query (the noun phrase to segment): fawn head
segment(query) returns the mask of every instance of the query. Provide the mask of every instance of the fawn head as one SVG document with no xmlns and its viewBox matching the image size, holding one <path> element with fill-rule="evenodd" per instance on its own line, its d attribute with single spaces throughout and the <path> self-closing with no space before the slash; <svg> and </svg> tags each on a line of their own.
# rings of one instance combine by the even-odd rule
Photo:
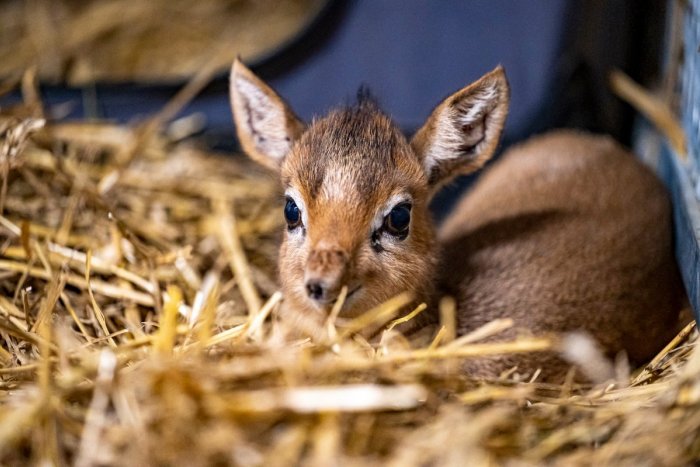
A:
<svg viewBox="0 0 700 467">
<path fill-rule="evenodd" d="M 306 125 L 293 112 L 280 96 L 237 60 L 232 67 L 230 82 L 230 98 L 239 140 L 244 150 L 251 158 L 279 174 L 285 196 L 283 215 L 287 225 L 280 251 L 279 272 L 285 298 L 293 308 L 320 316 L 333 305 L 343 285 L 347 287 L 348 294 L 342 309 L 342 315 L 351 316 L 368 309 L 403 291 L 411 291 L 417 300 L 426 301 L 432 292 L 437 255 L 433 228 L 428 204 L 436 189 L 457 175 L 476 171 L 490 158 L 498 144 L 508 109 L 509 89 L 503 69 L 498 67 L 474 83 L 453 94 L 438 105 L 410 142 L 367 95 L 360 95 L 355 106 L 338 109 Z"/>
</svg>

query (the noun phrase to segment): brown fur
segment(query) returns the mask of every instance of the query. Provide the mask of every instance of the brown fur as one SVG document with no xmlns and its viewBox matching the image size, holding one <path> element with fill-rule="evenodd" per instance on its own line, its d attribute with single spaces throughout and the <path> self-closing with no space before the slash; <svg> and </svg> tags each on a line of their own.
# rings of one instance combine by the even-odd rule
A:
<svg viewBox="0 0 700 467">
<path fill-rule="evenodd" d="M 464 198 L 440 230 L 439 237 L 444 247 L 442 274 L 447 291 L 458 298 L 458 331 L 464 333 L 501 316 L 511 317 L 519 328 L 533 334 L 559 333 L 584 330 L 593 336 L 611 356 L 624 350 L 635 363 L 651 357 L 671 336 L 675 328 L 680 304 L 679 280 L 672 252 L 670 203 L 664 188 L 651 172 L 610 138 L 567 131 L 558 131 L 529 141 L 512 149 L 480 179 L 473 191 Z M 533 356 L 524 358 L 499 359 L 474 365 L 473 371 L 492 376 L 518 363 L 520 372 L 529 373 L 540 367 L 550 379 L 563 375 L 568 367 L 552 357 Z M 519 330 L 511 330 L 503 338 L 513 337 Z"/>
<path fill-rule="evenodd" d="M 280 170 L 284 188 L 292 187 L 299 191 L 307 210 L 308 218 L 314 220 L 306 226 L 303 241 L 299 243 L 288 233 L 280 251 L 280 275 L 287 298 L 294 309 L 312 312 L 325 311 L 309 301 L 302 279 L 319 275 L 331 280 L 332 295 L 337 295 L 342 285 L 347 285 L 351 292 L 359 285 L 363 288 L 350 297 L 344 315 L 349 316 L 362 312 L 404 290 L 416 291 L 420 300 L 427 300 L 432 293 L 432 281 L 425 279 L 434 277 L 434 237 L 427 208 L 426 180 L 420 164 L 403 136 L 386 116 L 379 112 L 374 103 L 364 102 L 357 107 L 334 111 L 326 117 L 312 123 L 294 147 Z M 412 235 L 402 243 L 386 245 L 380 253 L 373 251 L 370 242 L 370 226 L 377 214 L 377 210 L 396 194 L 406 194 L 413 199 Z M 325 257 L 332 261 L 318 261 Z"/>
<path fill-rule="evenodd" d="M 405 290 L 413 292 L 417 301 L 431 302 L 445 293 L 456 296 L 458 333 L 465 333 L 496 318 L 513 317 L 517 327 L 497 338 L 510 339 L 518 333 L 547 334 L 584 330 L 597 339 L 611 356 L 624 349 L 634 361 L 650 357 L 670 335 L 676 323 L 678 277 L 671 252 L 669 202 L 663 188 L 648 170 L 609 139 L 564 131 L 538 138 L 513 150 L 485 174 L 440 230 L 438 245 L 427 206 L 434 191 L 456 175 L 477 170 L 492 156 L 500 137 L 508 107 L 508 86 L 501 67 L 447 98 L 434 111 L 410 143 L 372 101 L 364 99 L 356 106 L 337 110 L 305 127 L 279 96 L 237 61 L 231 75 L 231 94 L 234 117 L 244 149 L 255 159 L 278 172 L 286 195 L 298 205 L 303 223 L 286 230 L 280 251 L 279 270 L 288 316 L 307 332 L 309 323 L 319 327 L 343 285 L 351 292 L 341 312 L 344 316 L 354 316 Z M 495 376 L 514 365 L 524 375 L 542 367 L 545 379 L 560 379 L 569 367 L 552 354 L 487 359 L 468 363 L 467 369 L 478 376 Z M 410 233 L 403 239 L 376 233 L 392 207 L 411 203 Z M 323 284 L 324 298 L 314 297 L 307 289 L 310 282 Z"/>
</svg>

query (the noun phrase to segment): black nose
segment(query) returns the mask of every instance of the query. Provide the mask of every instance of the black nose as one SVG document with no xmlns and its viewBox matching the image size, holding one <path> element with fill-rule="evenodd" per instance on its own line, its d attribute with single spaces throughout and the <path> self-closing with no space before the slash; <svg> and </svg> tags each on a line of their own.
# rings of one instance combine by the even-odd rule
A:
<svg viewBox="0 0 700 467">
<path fill-rule="evenodd" d="M 318 281 L 309 281 L 306 285 L 307 292 L 310 298 L 317 300 L 321 300 L 324 295 L 324 288 L 322 283 Z"/>
</svg>

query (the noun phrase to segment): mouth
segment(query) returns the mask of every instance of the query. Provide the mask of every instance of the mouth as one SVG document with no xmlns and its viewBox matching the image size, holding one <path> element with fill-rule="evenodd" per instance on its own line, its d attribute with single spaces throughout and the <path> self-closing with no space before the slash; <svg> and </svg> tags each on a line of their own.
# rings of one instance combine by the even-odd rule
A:
<svg viewBox="0 0 700 467">
<path fill-rule="evenodd" d="M 312 300 L 318 307 L 322 308 L 331 307 L 338 301 L 340 294 L 323 300 Z M 356 294 L 363 286 L 359 285 L 354 288 L 348 291 L 343 302 L 343 306 L 347 305 L 351 298 L 355 296 Z"/>
</svg>

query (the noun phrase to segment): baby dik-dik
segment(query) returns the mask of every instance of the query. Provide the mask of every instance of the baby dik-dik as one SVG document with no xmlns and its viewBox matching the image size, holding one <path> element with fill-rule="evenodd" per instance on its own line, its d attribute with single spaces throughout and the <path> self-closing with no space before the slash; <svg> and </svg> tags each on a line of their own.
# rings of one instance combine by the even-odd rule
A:
<svg viewBox="0 0 700 467">
<path fill-rule="evenodd" d="M 500 67 L 442 101 L 410 142 L 372 100 L 361 96 L 356 106 L 338 109 L 306 126 L 271 88 L 236 60 L 231 73 L 231 101 L 238 137 L 247 155 L 279 174 L 286 198 L 284 213 L 287 226 L 280 252 L 279 274 L 287 305 L 298 314 L 323 320 L 344 285 L 349 291 L 341 313 L 346 317 L 361 313 L 403 291 L 411 291 L 419 302 L 432 303 L 446 292 L 457 299 L 457 332 L 463 334 L 496 318 L 512 317 L 517 327 L 499 338 L 512 338 L 519 332 L 546 334 L 583 330 L 591 334 L 611 356 L 624 349 L 633 361 L 645 359 L 661 347 L 675 328 L 677 312 L 677 276 L 671 250 L 669 202 L 663 189 L 651 173 L 608 138 L 561 132 L 538 138 L 512 150 L 484 176 L 436 235 L 427 206 L 433 194 L 453 177 L 480 169 L 496 150 L 508 109 L 509 89 L 504 72 Z M 553 355 L 530 355 L 470 362 L 467 369 L 478 376 L 494 376 L 515 365 L 523 375 L 542 367 L 544 378 L 560 378 L 568 367 Z"/>
</svg>

